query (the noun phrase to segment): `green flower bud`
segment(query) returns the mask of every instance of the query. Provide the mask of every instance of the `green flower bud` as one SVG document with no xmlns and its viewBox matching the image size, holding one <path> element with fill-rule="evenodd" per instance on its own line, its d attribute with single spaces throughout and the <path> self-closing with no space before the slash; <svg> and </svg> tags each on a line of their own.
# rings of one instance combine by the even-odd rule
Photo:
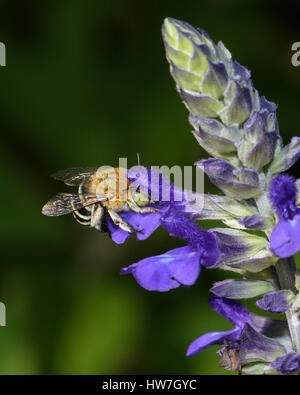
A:
<svg viewBox="0 0 300 395">
<path fill-rule="evenodd" d="M 275 290 L 271 282 L 258 280 L 238 279 L 228 279 L 214 284 L 210 291 L 219 297 L 223 297 L 231 299 L 243 299 L 255 297 Z"/>
</svg>

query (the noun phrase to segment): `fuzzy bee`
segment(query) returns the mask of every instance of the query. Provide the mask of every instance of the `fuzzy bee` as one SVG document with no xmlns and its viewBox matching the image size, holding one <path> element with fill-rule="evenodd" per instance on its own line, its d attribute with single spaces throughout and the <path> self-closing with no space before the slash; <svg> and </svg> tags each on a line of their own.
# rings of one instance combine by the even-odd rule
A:
<svg viewBox="0 0 300 395">
<path fill-rule="evenodd" d="M 108 232 L 106 218 L 108 214 L 113 223 L 129 233 L 138 232 L 143 232 L 135 229 L 121 218 L 120 212 L 131 211 L 142 214 L 149 213 L 157 213 L 159 211 L 151 207 L 145 207 L 150 203 L 154 203 L 143 193 L 138 190 L 128 179 L 126 169 L 120 168 L 104 167 L 106 168 L 71 168 L 56 172 L 52 177 L 63 182 L 67 185 L 72 186 L 78 186 L 78 194 L 63 193 L 59 193 L 46 204 L 42 210 L 43 214 L 49 216 L 58 216 L 72 213 L 75 218 L 80 224 L 93 227 L 102 232 Z"/>
</svg>

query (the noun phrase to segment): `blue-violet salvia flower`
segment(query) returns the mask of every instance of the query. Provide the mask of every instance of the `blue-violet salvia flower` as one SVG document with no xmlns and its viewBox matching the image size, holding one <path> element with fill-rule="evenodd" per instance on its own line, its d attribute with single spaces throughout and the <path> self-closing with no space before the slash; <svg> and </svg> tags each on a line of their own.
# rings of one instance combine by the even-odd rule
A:
<svg viewBox="0 0 300 395">
<path fill-rule="evenodd" d="M 136 235 L 138 240 L 146 240 L 161 224 L 161 219 L 163 215 L 167 213 L 170 207 L 176 207 L 179 209 L 184 210 L 184 206 L 186 202 L 185 196 L 183 191 L 177 188 L 160 173 L 149 168 L 141 166 L 136 166 L 128 171 L 127 177 L 131 184 L 131 188 L 140 189 L 144 196 L 151 198 L 153 202 L 147 205 L 157 210 L 157 213 L 139 213 L 132 211 L 124 211 L 120 213 L 120 216 L 131 226 L 138 231 Z M 131 234 L 125 230 L 114 224 L 112 220 L 108 217 L 107 222 L 112 240 L 118 244 L 124 243 Z M 166 189 L 168 193 L 164 193 Z"/>
<path fill-rule="evenodd" d="M 295 352 L 291 352 L 279 357 L 275 360 L 275 361 L 271 363 L 271 367 L 275 369 L 280 373 L 285 375 L 288 374 L 292 374 L 296 373 L 300 371 L 300 355 Z"/>
<path fill-rule="evenodd" d="M 129 181 L 132 189 L 139 190 L 145 196 L 151 199 L 148 205 L 158 211 L 155 213 L 139 213 L 132 211 L 124 211 L 120 212 L 121 218 L 138 231 L 136 235 L 138 240 L 146 240 L 161 224 L 162 218 L 166 218 L 172 214 L 168 214 L 172 208 L 172 213 L 179 212 L 184 212 L 187 205 L 190 204 L 193 197 L 188 197 L 186 191 L 176 187 L 167 177 L 157 170 L 142 166 L 136 166 L 128 170 L 127 175 Z M 112 240 L 118 244 L 124 243 L 131 234 L 118 226 L 108 217 L 107 222 Z"/>
<path fill-rule="evenodd" d="M 273 313 L 283 313 L 287 311 L 290 305 L 294 302 L 295 298 L 295 297 L 292 291 L 288 290 L 281 290 L 279 291 L 273 292 L 265 294 L 262 299 L 259 299 L 256 303 L 257 306 L 266 311 Z"/>
<path fill-rule="evenodd" d="M 225 298 L 211 297 L 209 302 L 211 307 L 225 318 L 233 323 L 235 326 L 233 329 L 228 331 L 214 332 L 207 333 L 201 336 L 189 345 L 186 356 L 191 356 L 195 355 L 209 347 L 217 344 L 222 345 L 226 342 L 233 342 L 239 340 L 242 331 L 246 323 L 251 323 L 251 315 L 247 309 L 233 300 Z"/>
<path fill-rule="evenodd" d="M 219 261 L 221 254 L 218 247 L 216 239 L 213 233 L 203 230 L 192 221 L 185 213 L 170 209 L 161 219 L 161 225 L 172 235 L 188 241 L 188 245 L 184 247 L 178 248 L 167 252 L 161 255 L 150 257 L 133 264 L 126 268 L 121 269 L 121 274 L 132 274 L 138 283 L 144 288 L 150 291 L 167 291 L 171 289 L 179 287 L 180 285 L 189 286 L 193 285 L 199 276 L 202 264 L 209 268 L 216 267 Z"/>
<path fill-rule="evenodd" d="M 273 179 L 270 186 L 270 198 L 277 213 L 279 220 L 272 233 L 270 239 L 270 244 L 273 251 L 276 255 L 282 258 L 290 257 L 300 250 L 300 208 L 296 207 L 297 193 L 296 185 L 294 178 L 286 174 L 282 174 Z"/>
<path fill-rule="evenodd" d="M 259 363 L 263 362 L 263 373 L 271 372 L 272 368 L 269 363 L 275 361 L 278 357 L 286 354 L 286 349 L 290 349 L 291 345 L 286 339 L 287 327 L 285 321 L 275 320 L 250 313 L 247 309 L 233 300 L 225 298 L 213 297 L 210 300 L 210 304 L 213 309 L 230 321 L 236 326 L 230 331 L 213 332 L 207 333 L 201 336 L 192 343 L 190 345 L 187 351 L 187 356 L 193 356 L 213 345 L 223 345 L 222 349 L 217 352 L 222 357 L 224 349 L 228 348 L 235 351 L 236 355 L 236 360 L 233 366 L 225 366 L 222 360 L 220 362 L 220 366 L 224 366 L 226 369 L 235 370 L 242 368 L 245 365 L 256 362 L 261 370 Z M 257 366 L 254 366 L 257 371 Z"/>
</svg>

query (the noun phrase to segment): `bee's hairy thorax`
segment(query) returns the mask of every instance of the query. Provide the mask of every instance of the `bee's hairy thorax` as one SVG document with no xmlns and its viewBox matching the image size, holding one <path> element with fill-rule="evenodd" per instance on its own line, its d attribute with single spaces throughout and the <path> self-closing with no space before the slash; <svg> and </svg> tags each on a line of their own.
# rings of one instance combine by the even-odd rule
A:
<svg viewBox="0 0 300 395">
<path fill-rule="evenodd" d="M 102 195 L 107 195 L 107 199 L 97 203 L 85 206 L 84 208 L 78 210 L 74 210 L 73 214 L 75 219 L 82 225 L 93 226 L 103 231 L 107 229 L 106 218 L 105 220 L 107 209 L 116 211 L 115 212 L 126 211 L 130 210 L 127 203 L 128 195 L 129 181 L 127 180 L 126 173 L 122 172 L 123 169 L 115 168 L 116 169 L 110 168 L 111 169 L 98 171 L 93 175 L 81 182 L 78 189 L 78 195 L 83 204 L 87 204 L 87 200 L 86 196 L 90 194 L 95 195 L 99 194 Z M 102 206 L 103 210 L 100 214 L 99 206 Z M 113 198 L 110 197 L 114 194 Z M 121 198 L 125 200 L 120 200 Z"/>
</svg>

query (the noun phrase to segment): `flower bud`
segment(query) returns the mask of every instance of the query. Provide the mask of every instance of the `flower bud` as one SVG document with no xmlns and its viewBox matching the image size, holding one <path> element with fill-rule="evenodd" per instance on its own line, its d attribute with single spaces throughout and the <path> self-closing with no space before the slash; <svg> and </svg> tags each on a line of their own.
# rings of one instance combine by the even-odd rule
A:
<svg viewBox="0 0 300 395">
<path fill-rule="evenodd" d="M 196 139 L 203 148 L 209 153 L 215 157 L 226 159 L 229 153 L 235 153 L 237 149 L 236 144 L 241 140 L 241 134 L 239 130 L 236 126 L 226 126 L 220 122 L 214 119 L 207 119 L 196 116 L 191 114 L 189 118 L 190 123 L 193 125 L 194 129 L 193 133 Z"/>
<path fill-rule="evenodd" d="M 277 144 L 277 147 L 274 156 L 274 158 L 268 170 L 270 174 L 275 174 L 283 172 L 287 170 L 297 161 L 300 156 L 300 137 L 293 137 L 290 143 L 284 147 L 281 146 L 281 144 Z"/>
<path fill-rule="evenodd" d="M 208 159 L 196 162 L 197 166 L 204 169 L 205 173 L 209 176 L 211 182 L 219 188 L 228 196 L 238 200 L 244 199 L 248 199 L 259 196 L 262 192 L 259 186 L 259 179 L 258 174 L 255 170 L 247 168 L 236 168 L 227 161 L 220 159 Z"/>
<path fill-rule="evenodd" d="M 170 71 L 176 82 L 178 90 L 186 106 L 193 115 L 205 118 L 220 118 L 225 125 L 241 124 L 248 118 L 252 110 L 256 95 L 250 80 L 250 73 L 240 65 L 233 61 L 229 52 L 222 43 L 215 45 L 205 31 L 199 29 L 195 29 L 187 23 L 170 18 L 166 18 L 162 30 L 167 58 L 170 64 Z"/>
<path fill-rule="evenodd" d="M 275 150 L 277 138 L 278 138 L 278 127 L 275 113 L 276 107 L 273 103 L 267 102 L 263 97 L 261 100 L 261 105 L 262 109 L 258 112 L 254 112 L 248 121 L 243 125 L 244 133 L 243 138 L 238 147 L 238 157 L 245 166 L 259 169 L 268 164 L 273 158 Z"/>
<path fill-rule="evenodd" d="M 266 293 L 274 290 L 272 283 L 265 281 L 257 280 L 235 279 L 228 279 L 214 284 L 210 291 L 219 297 L 225 297 L 231 299 L 243 299 L 255 297 Z"/>
<path fill-rule="evenodd" d="M 237 150 L 238 157 L 244 166 L 259 169 L 272 161 L 274 155 L 276 144 L 279 139 L 275 105 L 259 95 L 252 85 L 249 71 L 234 60 L 222 41 L 215 45 L 206 32 L 200 29 L 195 29 L 187 23 L 170 18 L 166 18 L 162 28 L 162 32 L 167 58 L 170 64 L 170 71 L 176 83 L 179 94 L 190 113 L 190 122 L 195 129 L 194 134 L 200 145 L 214 157 L 231 160 Z"/>
</svg>

